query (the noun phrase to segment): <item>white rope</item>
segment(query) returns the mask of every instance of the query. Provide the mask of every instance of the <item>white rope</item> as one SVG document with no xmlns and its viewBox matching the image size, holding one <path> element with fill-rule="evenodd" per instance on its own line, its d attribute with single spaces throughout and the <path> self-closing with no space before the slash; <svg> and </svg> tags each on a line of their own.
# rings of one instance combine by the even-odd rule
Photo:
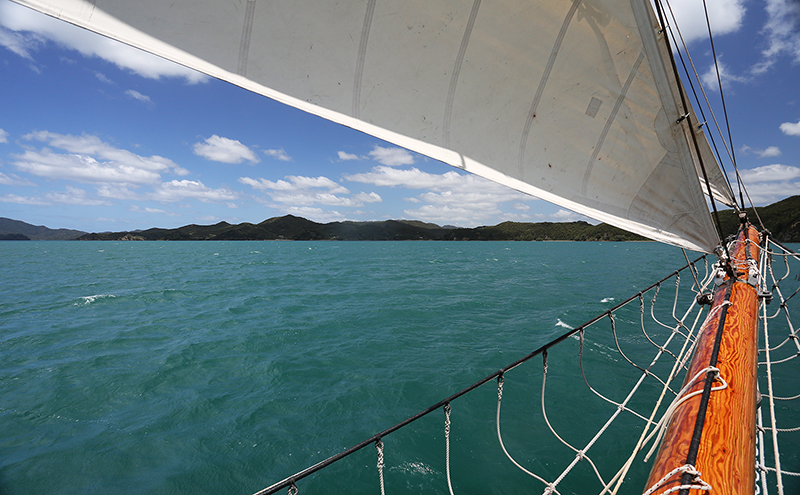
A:
<svg viewBox="0 0 800 495">
<path fill-rule="evenodd" d="M 646 444 L 654 434 L 656 436 L 649 453 L 643 458 L 646 463 L 658 447 L 664 434 L 675 411 L 679 406 L 694 396 L 701 395 L 704 391 L 698 390 L 683 396 L 683 394 L 691 388 L 699 378 L 708 372 L 716 373 L 714 378 L 722 382 L 722 386 L 712 387 L 710 391 L 719 391 L 727 388 L 727 382 L 720 376 L 718 368 L 710 366 L 701 370 L 690 380 L 686 384 L 675 399 L 667 409 L 653 432 L 649 435 L 645 441 Z"/>
<path fill-rule="evenodd" d="M 651 495 L 657 490 L 661 488 L 667 481 L 678 473 L 691 474 L 693 477 L 692 482 L 695 484 L 689 485 L 682 485 L 673 487 L 659 494 L 659 495 L 663 495 L 687 489 L 701 490 L 706 491 L 711 491 L 712 487 L 707 483 L 701 479 L 701 474 L 693 465 L 687 464 L 671 471 L 658 481 L 651 487 L 642 494 L 645 495 Z"/>
<path fill-rule="evenodd" d="M 661 392 L 653 408 L 646 424 L 630 456 L 620 469 L 615 477 L 618 478 L 616 486 L 611 494 L 616 495 L 622 484 L 625 476 L 631 467 L 636 456 L 641 450 L 646 442 L 650 425 L 655 424 L 653 420 L 669 388 L 669 384 L 675 379 L 680 369 L 684 368 L 684 361 L 691 353 L 697 341 L 693 340 L 691 345 L 687 350 L 687 345 L 690 341 L 689 337 L 693 335 L 698 326 L 702 311 L 698 311 L 693 324 L 689 331 L 689 335 L 684 341 L 679 356 L 685 356 L 683 360 L 680 359 L 675 362 L 665 382 Z M 603 495 L 604 491 L 599 495 Z"/>
<path fill-rule="evenodd" d="M 768 495 L 768 488 L 766 476 L 765 459 L 765 449 L 763 429 L 763 417 L 761 407 L 758 407 L 757 412 L 757 425 L 756 448 L 756 468 L 757 484 L 759 478 L 761 482 L 761 490 L 763 493 L 756 495 Z M 755 488 L 758 492 L 758 483 Z"/>
<path fill-rule="evenodd" d="M 782 474 L 795 477 L 800 477 L 800 473 L 791 472 L 783 470 L 782 469 Z M 764 468 L 766 471 L 770 471 L 774 472 L 777 470 L 774 468 L 765 466 Z"/>
<path fill-rule="evenodd" d="M 567 446 L 576 452 L 576 456 L 571 463 L 552 484 L 556 486 L 577 463 L 585 458 L 592 466 L 597 476 L 604 488 L 601 495 L 611 490 L 611 484 L 617 483 L 614 493 L 618 490 L 635 456 L 641 448 L 642 438 L 651 424 L 665 392 L 670 389 L 669 384 L 675 377 L 679 369 L 680 357 L 665 349 L 676 335 L 683 335 L 678 329 L 682 326 L 690 332 L 686 337 L 680 354 L 684 353 L 690 337 L 697 327 L 702 311 L 698 312 L 691 329 L 686 327 L 683 323 L 695 307 L 693 302 L 680 320 L 676 319 L 680 324 L 675 327 L 666 327 L 673 330 L 663 345 L 659 346 L 653 342 L 658 351 L 646 369 L 636 365 L 624 355 L 619 346 L 616 335 L 616 328 L 613 315 L 609 315 L 612 329 L 618 351 L 631 364 L 643 372 L 622 403 L 618 403 L 607 398 L 598 392 L 589 384 L 584 371 L 583 360 L 583 345 L 585 332 L 581 329 L 580 336 L 580 361 L 583 378 L 588 388 L 594 393 L 603 399 L 617 406 L 616 410 L 603 426 L 582 450 L 577 450 L 559 437 L 552 427 L 547 419 L 544 404 L 544 387 L 542 394 L 542 406 L 545 420 L 552 433 Z M 606 484 L 591 459 L 585 454 L 608 428 L 622 411 L 627 411 L 646 421 L 645 429 L 628 461 Z M 661 396 L 649 419 L 648 419 L 626 407 L 647 376 L 653 376 L 664 386 Z M 675 357 L 675 363 L 666 382 L 649 372 L 665 352 Z M 640 295 L 640 320 L 644 334 L 643 309 L 643 302 Z M 675 309 L 675 304 L 673 304 L 673 316 Z M 676 299 L 679 291 L 676 289 Z"/>
<path fill-rule="evenodd" d="M 772 430 L 779 432 L 793 432 L 800 431 L 800 427 L 790 428 L 778 428 L 764 427 L 765 432 L 766 431 L 774 431 Z"/>
<path fill-rule="evenodd" d="M 445 418 L 445 434 L 446 456 L 446 474 L 448 486 L 449 491 L 450 495 L 454 495 L 451 481 L 450 466 L 450 427 L 451 423 L 450 419 L 451 407 L 449 402 L 444 406 Z"/>
<path fill-rule="evenodd" d="M 380 487 L 381 495 L 385 495 L 384 478 L 384 453 L 383 451 L 384 445 L 380 439 L 376 443 L 376 447 L 378 455 L 377 467 L 379 473 Z"/>
<path fill-rule="evenodd" d="M 498 399 L 496 419 L 496 424 L 498 439 L 504 453 L 515 466 L 527 474 L 545 484 L 546 488 L 544 493 L 546 494 L 555 493 L 560 495 L 558 491 L 549 483 L 546 480 L 531 472 L 519 464 L 508 452 L 503 442 L 500 427 L 500 414 L 502 398 L 504 377 L 501 374 L 498 378 Z M 545 375 L 547 367 L 545 361 Z"/>
<path fill-rule="evenodd" d="M 775 361 L 770 361 L 771 364 L 779 364 L 787 362 L 792 360 L 798 357 L 800 357 L 800 352 L 796 354 L 795 354 L 783 359 Z M 761 361 L 757 364 L 762 365 L 766 365 L 768 361 L 763 361 L 762 363 Z M 773 350 L 775 349 L 770 349 Z"/>
<path fill-rule="evenodd" d="M 763 316 L 762 320 L 765 342 L 766 372 L 767 376 L 768 394 L 770 410 L 770 424 L 773 429 L 772 431 L 773 453 L 775 461 L 777 484 L 777 491 L 778 495 L 783 495 L 783 487 L 780 464 L 780 455 L 776 427 L 775 406 L 774 395 L 770 354 L 769 345 L 769 338 L 768 323 L 766 317 L 766 304 L 762 299 L 761 306 Z"/>
</svg>

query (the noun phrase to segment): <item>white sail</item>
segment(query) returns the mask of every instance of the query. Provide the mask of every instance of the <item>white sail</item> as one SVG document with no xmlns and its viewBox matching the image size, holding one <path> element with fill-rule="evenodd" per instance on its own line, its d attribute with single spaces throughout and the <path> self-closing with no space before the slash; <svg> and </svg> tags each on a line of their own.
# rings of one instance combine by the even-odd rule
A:
<svg viewBox="0 0 800 495">
<path fill-rule="evenodd" d="M 649 0 L 470 0 L 233 0 L 226 2 L 203 0 L 142 0 L 14 0 L 22 4 L 333 121 L 341 123 L 604 222 L 664 242 L 709 253 L 719 242 L 698 177 L 695 146 L 689 141 L 676 81 Z M 731 197 L 714 159 L 705 164 L 714 188 Z M 701 156 L 708 146 L 701 134 Z"/>
</svg>

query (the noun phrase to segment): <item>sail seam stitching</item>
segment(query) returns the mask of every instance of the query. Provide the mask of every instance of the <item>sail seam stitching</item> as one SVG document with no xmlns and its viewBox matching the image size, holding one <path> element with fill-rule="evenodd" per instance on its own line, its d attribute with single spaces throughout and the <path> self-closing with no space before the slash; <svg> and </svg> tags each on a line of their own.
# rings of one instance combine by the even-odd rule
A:
<svg viewBox="0 0 800 495">
<path fill-rule="evenodd" d="M 365 16 L 360 40 L 354 79 L 352 109 L 352 116 L 356 118 L 360 118 L 360 97 L 365 59 L 371 26 L 377 0 L 369 0 Z"/>
<path fill-rule="evenodd" d="M 582 185 L 582 194 L 586 197 L 588 186 L 588 182 L 592 172 L 595 163 L 609 131 L 626 97 L 628 91 L 632 83 L 645 56 L 645 52 L 643 48 L 637 59 L 632 67 L 628 77 L 605 124 L 596 144 L 594 150 L 587 166 Z"/>
<path fill-rule="evenodd" d="M 518 158 L 518 170 L 520 179 L 524 176 L 524 161 L 525 151 L 532 124 L 534 118 L 545 87 L 550 75 L 562 43 L 572 19 L 576 11 L 582 0 L 574 0 L 570 9 L 561 26 L 546 66 L 539 83 L 526 120 L 521 137 Z"/>
<path fill-rule="evenodd" d="M 481 0 L 475 0 L 473 4 L 467 24 L 455 62 L 446 101 L 443 128 L 444 146 L 449 149 L 450 147 L 450 133 L 452 113 L 455 93 L 467 47 L 470 39 L 481 3 Z"/>
<path fill-rule="evenodd" d="M 237 74 L 242 76 L 246 76 L 247 66 L 247 62 L 249 54 L 249 49 L 253 24 L 255 6 L 256 0 L 248 0 L 246 8 L 238 59 Z"/>
</svg>

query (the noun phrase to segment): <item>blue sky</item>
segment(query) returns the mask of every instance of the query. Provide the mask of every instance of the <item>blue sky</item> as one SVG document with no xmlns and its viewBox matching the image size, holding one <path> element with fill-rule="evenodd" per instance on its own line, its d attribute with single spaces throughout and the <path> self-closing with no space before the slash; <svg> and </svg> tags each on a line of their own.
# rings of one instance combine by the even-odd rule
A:
<svg viewBox="0 0 800 495">
<path fill-rule="evenodd" d="M 170 228 L 193 223 L 256 222 L 291 213 L 316 221 L 410 219 L 462 226 L 493 225 L 503 221 L 561 221 L 582 218 L 572 213 L 353 130 L 334 124 L 41 15 L 5 0 L 0 2 L 0 215 L 53 228 L 72 228 L 87 231 L 127 230 L 154 227 Z M 737 161 L 753 201 L 760 206 L 800 193 L 800 3 L 796 0 L 715 0 L 709 7 Z M 710 48 L 704 39 L 705 23 L 691 9 L 703 9 L 697 0 L 671 2 L 711 100 L 719 102 Z"/>
</svg>

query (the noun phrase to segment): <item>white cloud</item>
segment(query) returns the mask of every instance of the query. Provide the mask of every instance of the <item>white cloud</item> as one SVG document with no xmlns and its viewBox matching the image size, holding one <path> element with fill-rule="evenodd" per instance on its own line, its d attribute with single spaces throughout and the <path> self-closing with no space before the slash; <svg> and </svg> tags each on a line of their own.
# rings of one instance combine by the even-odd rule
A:
<svg viewBox="0 0 800 495">
<path fill-rule="evenodd" d="M 150 97 L 143 94 L 135 90 L 128 90 L 124 93 L 128 96 L 137 100 L 148 104 L 152 104 L 152 101 Z"/>
<path fill-rule="evenodd" d="M 702 11 L 698 13 L 698 3 L 694 0 L 673 0 L 669 2 L 676 19 L 676 24 L 680 27 L 682 35 L 687 44 L 700 39 L 708 38 L 708 28 Z M 718 0 L 713 2 L 708 2 L 708 13 L 712 31 L 715 36 L 731 33 L 740 29 L 745 13 L 744 0 Z"/>
<path fill-rule="evenodd" d="M 351 198 L 338 196 L 330 193 L 318 192 L 317 193 L 310 192 L 306 193 L 276 193 L 270 194 L 272 200 L 279 203 L 297 205 L 306 205 L 321 204 L 329 206 L 355 207 L 364 205 L 361 202 L 355 201 Z"/>
<path fill-rule="evenodd" d="M 275 203 L 309 206 L 319 204 L 330 206 L 351 207 L 359 207 L 367 203 L 381 202 L 382 198 L 376 193 L 359 193 L 352 197 L 345 196 L 351 192 L 336 182 L 324 176 L 317 177 L 287 176 L 285 180 L 271 181 L 263 178 L 257 179 L 246 177 L 240 177 L 239 182 L 267 193 Z"/>
<path fill-rule="evenodd" d="M 756 205 L 769 204 L 789 196 L 796 195 L 800 189 L 800 167 L 777 164 L 773 164 L 746 170 L 740 170 L 740 175 L 750 197 Z M 734 183 L 734 191 L 737 185 Z"/>
<path fill-rule="evenodd" d="M 324 176 L 316 177 L 292 176 L 285 177 L 296 187 L 300 189 L 321 188 L 325 188 L 329 190 L 329 192 L 336 193 L 349 193 L 350 191 L 334 181 Z"/>
<path fill-rule="evenodd" d="M 152 199 L 163 202 L 172 202 L 187 199 L 195 199 L 205 202 L 226 202 L 237 198 L 236 193 L 226 188 L 215 189 L 209 188 L 199 181 L 181 180 L 183 181 L 173 180 L 158 185 L 155 189 Z"/>
<path fill-rule="evenodd" d="M 789 122 L 783 123 L 780 125 L 780 129 L 784 134 L 794 136 L 800 136 L 800 119 L 797 123 L 793 123 Z"/>
<path fill-rule="evenodd" d="M 770 69 L 781 55 L 786 54 L 793 58 L 795 62 L 800 62 L 800 3 L 796 0 L 766 0 L 766 10 L 768 18 L 765 24 L 764 31 L 767 36 L 768 47 L 763 53 L 764 59 L 752 69 L 755 74 L 761 74 Z"/>
<path fill-rule="evenodd" d="M 237 180 L 242 184 L 247 185 L 259 190 L 293 190 L 295 189 L 293 185 L 287 181 L 279 180 L 275 182 L 264 179 L 254 179 L 247 177 L 241 177 Z"/>
<path fill-rule="evenodd" d="M 292 159 L 285 151 L 284 149 L 269 149 L 264 151 L 264 153 L 269 156 L 282 161 L 291 161 Z"/>
<path fill-rule="evenodd" d="M 87 206 L 92 206 L 109 205 L 110 202 L 102 200 L 89 198 L 89 197 L 85 190 L 67 186 L 67 191 L 64 193 L 54 192 L 48 193 L 44 196 L 51 202 L 65 204 Z"/>
<path fill-rule="evenodd" d="M 0 184 L 5 185 L 30 186 L 34 186 L 36 185 L 27 179 L 23 179 L 13 174 L 10 176 L 4 174 L 0 171 Z"/>
<path fill-rule="evenodd" d="M 338 156 L 339 160 L 343 161 L 354 160 L 360 160 L 360 158 L 358 155 L 344 152 L 345 151 L 338 151 Z"/>
<path fill-rule="evenodd" d="M 407 169 L 400 169 L 384 166 L 378 166 L 373 168 L 371 172 L 349 175 L 345 174 L 344 179 L 349 181 L 372 184 L 376 186 L 402 187 L 410 189 L 427 189 L 431 191 L 420 195 L 422 201 L 433 201 L 435 197 L 440 201 L 448 201 L 451 199 L 468 203 L 489 203 L 493 204 L 509 201 L 530 201 L 535 198 L 472 174 L 461 174 L 455 171 L 450 171 L 440 175 L 428 173 L 415 168 Z"/>
<path fill-rule="evenodd" d="M 305 218 L 318 223 L 326 223 L 338 221 L 343 221 L 347 219 L 345 215 L 337 211 L 333 210 L 327 211 L 319 208 L 309 207 L 290 207 L 283 210 L 285 213 Z"/>
<path fill-rule="evenodd" d="M 0 5 L 0 45 L 21 57 L 31 61 L 33 60 L 29 50 L 36 49 L 36 45 L 40 45 L 44 41 L 35 36 L 28 35 L 26 36 L 3 28 L 2 5 Z"/>
<path fill-rule="evenodd" d="M 104 74 L 98 71 L 93 72 L 97 78 L 97 79 L 106 84 L 113 84 L 115 83 Z"/>
<path fill-rule="evenodd" d="M 457 172 L 453 171 L 440 175 L 432 174 L 421 171 L 417 168 L 405 169 L 397 169 L 386 166 L 374 167 L 371 172 L 355 174 L 346 174 L 343 176 L 345 180 L 356 182 L 373 184 L 377 186 L 400 186 L 415 189 L 438 188 L 450 187 L 462 184 L 464 177 Z"/>
<path fill-rule="evenodd" d="M 765 149 L 758 152 L 758 156 L 762 158 L 767 157 L 773 157 L 780 156 L 781 152 L 779 148 L 775 146 L 770 146 Z"/>
<path fill-rule="evenodd" d="M 0 4 L 0 33 L 0 44 L 22 57 L 33 60 L 32 53 L 37 51 L 47 41 L 52 41 L 64 47 L 75 50 L 88 57 L 97 57 L 112 63 L 123 69 L 127 69 L 147 78 L 174 77 L 184 78 L 189 83 L 207 82 L 208 76 L 153 55 L 98 35 L 10 2 L 4 1 Z"/>
<path fill-rule="evenodd" d="M 153 208 L 148 207 L 142 208 L 136 205 L 132 205 L 127 208 L 128 211 L 135 212 L 149 213 L 160 214 L 166 214 L 170 216 L 176 216 L 175 214 L 169 213 L 164 210 Z"/>
<path fill-rule="evenodd" d="M 752 148 L 744 144 L 741 149 L 744 154 L 751 153 L 755 154 L 760 158 L 767 158 L 780 156 L 782 154 L 780 149 L 776 146 L 770 146 L 764 149 Z"/>
<path fill-rule="evenodd" d="M 728 89 L 733 81 L 741 83 L 748 82 L 751 78 L 744 76 L 738 76 L 730 73 L 726 65 L 719 58 L 718 62 L 719 70 L 717 72 L 717 67 L 712 63 L 706 73 L 705 73 L 700 77 L 705 88 L 712 91 L 718 91 L 720 79 L 724 89 Z M 719 81 L 718 78 L 718 73 L 719 71 Z"/>
<path fill-rule="evenodd" d="M 24 139 L 44 142 L 52 147 L 66 151 L 68 153 L 57 153 L 48 148 L 37 150 L 28 150 L 21 155 L 13 155 L 13 164 L 17 169 L 34 175 L 55 179 L 65 179 L 91 183 L 151 184 L 159 182 L 161 173 L 170 172 L 183 176 L 188 172 L 170 160 L 156 155 L 145 157 L 113 146 L 102 141 L 98 137 L 84 134 L 80 136 L 64 135 L 41 131 L 25 135 Z"/>
<path fill-rule="evenodd" d="M 580 220 L 589 221 L 596 223 L 597 222 L 577 213 L 567 210 L 563 209 L 559 209 L 556 213 L 551 214 L 549 217 L 554 220 L 560 222 L 572 222 Z"/>
<path fill-rule="evenodd" d="M 382 202 L 383 200 L 380 195 L 374 192 L 366 193 L 363 192 L 358 194 L 354 197 L 355 200 L 364 203 L 373 203 Z"/>
<path fill-rule="evenodd" d="M 247 177 L 240 177 L 239 182 L 259 190 L 290 191 L 298 191 L 319 188 L 328 189 L 328 193 L 346 194 L 351 191 L 325 176 L 315 177 L 293 176 L 288 176 L 283 180 L 279 180 L 274 182 L 266 179 L 254 179 Z"/>
<path fill-rule="evenodd" d="M 404 210 L 404 213 L 407 217 L 427 222 L 435 223 L 440 225 L 444 223 L 465 226 L 475 226 L 485 224 L 503 212 L 496 208 L 489 210 L 484 208 L 478 209 L 473 208 L 469 205 L 438 204 L 438 205 L 429 204 L 414 210 Z"/>
<path fill-rule="evenodd" d="M 52 179 L 61 179 L 74 180 L 80 182 L 113 182 L 138 184 L 155 183 L 160 179 L 160 174 L 154 171 L 140 168 L 136 168 L 116 163 L 100 162 L 88 155 L 54 153 L 46 148 L 40 151 L 34 151 L 30 150 L 21 155 L 15 155 L 13 164 L 19 170 L 31 174 Z"/>
<path fill-rule="evenodd" d="M 7 194 L 0 197 L 0 202 L 13 203 L 19 204 L 34 205 L 45 205 L 49 204 L 49 203 L 38 198 L 32 197 L 24 197 L 13 194 Z"/>
<path fill-rule="evenodd" d="M 409 165 L 414 163 L 414 159 L 410 152 L 402 148 L 393 147 L 391 148 L 386 148 L 376 145 L 375 145 L 372 151 L 368 153 L 374 160 L 384 165 L 390 166 Z"/>
<path fill-rule="evenodd" d="M 254 152 L 246 146 L 237 140 L 221 137 L 215 134 L 206 139 L 204 143 L 197 142 L 193 147 L 194 154 L 210 160 L 225 163 L 235 164 L 247 160 L 253 163 L 259 162 L 258 158 Z"/>
<path fill-rule="evenodd" d="M 7 143 L 8 141 L 8 132 L 2 129 L 0 129 L 0 143 Z"/>
<path fill-rule="evenodd" d="M 784 181 L 780 182 L 759 182 L 747 186 L 747 191 L 754 204 L 759 205 L 767 205 L 797 194 L 800 189 L 800 181 Z"/>
<path fill-rule="evenodd" d="M 740 175 L 744 184 L 747 185 L 758 182 L 770 182 L 785 181 L 800 178 L 800 167 L 776 164 L 772 164 L 747 170 L 740 170 Z"/>
<path fill-rule="evenodd" d="M 130 187 L 136 187 L 132 185 L 107 184 L 103 184 L 98 187 L 97 192 L 99 196 L 119 200 L 145 200 L 147 199 L 146 195 L 135 192 L 130 190 Z"/>
<path fill-rule="evenodd" d="M 398 169 L 386 166 L 376 166 L 370 172 L 343 176 L 346 180 L 371 184 L 376 186 L 401 187 L 409 189 L 421 189 L 426 191 L 414 197 L 403 198 L 408 202 L 420 205 L 419 208 L 403 210 L 407 217 L 431 222 L 464 225 L 478 225 L 492 222 L 498 217 L 523 221 L 530 219 L 527 215 L 515 215 L 502 212 L 499 207 L 501 203 L 512 202 L 517 210 L 524 211 L 527 207 L 524 203 L 535 198 L 471 174 L 462 174 L 452 171 L 441 174 L 433 174 L 421 171 L 417 168 L 405 169 Z"/>
</svg>

